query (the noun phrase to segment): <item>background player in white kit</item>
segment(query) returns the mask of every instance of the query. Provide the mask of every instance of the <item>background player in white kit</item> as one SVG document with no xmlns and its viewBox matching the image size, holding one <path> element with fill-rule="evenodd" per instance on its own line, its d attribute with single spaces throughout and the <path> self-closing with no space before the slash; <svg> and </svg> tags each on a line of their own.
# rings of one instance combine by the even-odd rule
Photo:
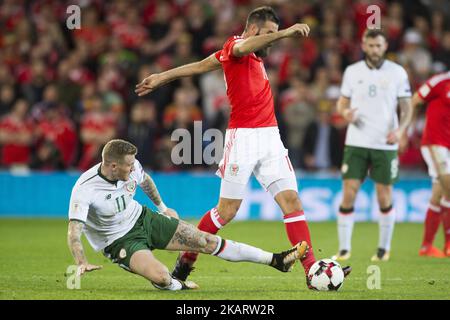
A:
<svg viewBox="0 0 450 320">
<path fill-rule="evenodd" d="M 362 48 L 365 54 L 365 59 L 348 66 L 344 73 L 341 94 L 337 104 L 338 111 L 349 123 L 346 139 L 343 162 L 341 170 L 343 175 L 343 196 L 337 219 L 338 225 L 339 251 L 333 258 L 337 260 L 345 260 L 350 258 L 352 233 L 354 222 L 354 205 L 356 196 L 362 182 L 368 174 L 375 183 L 377 198 L 380 210 L 379 225 L 379 240 L 377 253 L 372 257 L 372 261 L 388 261 L 395 220 L 395 214 L 392 201 L 392 185 L 398 178 L 398 143 L 412 120 L 411 91 L 407 74 L 403 67 L 391 61 L 383 59 L 388 45 L 383 31 L 374 29 L 365 31 L 362 41 Z M 400 105 L 400 124 L 398 124 L 397 109 Z"/>
<path fill-rule="evenodd" d="M 85 255 L 81 241 L 81 237 L 83 230 L 92 247 L 97 251 L 102 251 L 104 255 L 127 270 L 140 275 L 152 282 L 156 288 L 170 290 L 193 289 L 198 287 L 194 282 L 184 282 L 171 276 L 166 266 L 157 260 L 152 253 L 152 249 L 185 250 L 211 254 L 228 261 L 245 261 L 269 265 L 283 272 L 288 272 L 296 260 L 303 257 L 308 247 L 306 242 L 300 243 L 291 249 L 278 254 L 273 254 L 245 244 L 227 240 L 201 231 L 186 222 L 177 219 L 177 213 L 165 206 L 151 177 L 145 173 L 139 162 L 135 158 L 138 149 L 129 142 L 117 139 L 107 143 L 102 152 L 102 163 L 97 164 L 79 177 L 72 191 L 69 213 L 68 244 L 78 268 L 78 274 L 99 269 L 102 267 L 89 264 Z M 162 213 L 152 211 L 140 205 L 134 198 L 138 184 Z"/>
</svg>

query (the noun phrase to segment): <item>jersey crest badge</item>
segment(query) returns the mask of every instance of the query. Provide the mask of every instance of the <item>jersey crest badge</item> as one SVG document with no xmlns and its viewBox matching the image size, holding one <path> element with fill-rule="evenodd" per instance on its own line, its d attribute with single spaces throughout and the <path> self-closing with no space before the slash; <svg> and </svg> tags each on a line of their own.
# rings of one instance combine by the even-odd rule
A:
<svg viewBox="0 0 450 320">
<path fill-rule="evenodd" d="M 230 174 L 233 176 L 237 176 L 237 175 L 239 171 L 239 166 L 236 164 L 231 164 L 230 167 Z"/>
<path fill-rule="evenodd" d="M 127 191 L 132 192 L 134 192 L 136 189 L 137 184 L 136 181 L 132 181 L 128 183 L 127 182 L 126 187 Z"/>
</svg>

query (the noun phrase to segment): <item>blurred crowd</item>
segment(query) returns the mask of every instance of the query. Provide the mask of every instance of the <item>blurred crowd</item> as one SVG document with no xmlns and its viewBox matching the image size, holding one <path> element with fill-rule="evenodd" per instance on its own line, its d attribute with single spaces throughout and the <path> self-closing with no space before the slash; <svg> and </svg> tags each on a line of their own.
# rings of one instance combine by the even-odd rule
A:
<svg viewBox="0 0 450 320">
<path fill-rule="evenodd" d="M 228 37 L 242 34 L 248 12 L 259 5 L 272 5 L 281 17 L 281 29 L 301 21 L 309 24 L 312 30 L 309 38 L 283 40 L 275 44 L 265 62 L 275 99 L 275 107 L 283 139 L 295 167 L 307 170 L 338 170 L 341 162 L 346 124 L 335 109 L 343 72 L 346 66 L 362 58 L 359 38 L 366 27 L 367 7 L 376 3 L 381 9 L 381 22 L 389 41 L 388 58 L 402 64 L 409 73 L 412 89 L 416 88 L 432 74 L 446 70 L 450 67 L 450 2 L 446 0 L 399 1 L 375 0 L 289 0 L 267 1 L 237 0 L 81 0 L 77 1 L 45 0 L 3 0 L 0 8 L 0 167 L 7 168 L 20 166 L 40 170 L 86 169 L 99 161 L 101 148 L 110 138 L 125 138 L 139 147 L 139 158 L 146 168 L 163 171 L 216 169 L 214 165 L 173 165 L 170 152 L 177 141 L 172 141 L 171 134 L 177 127 L 193 131 L 194 121 L 202 121 L 203 130 L 210 128 L 226 129 L 229 111 L 222 70 L 176 81 L 140 99 L 134 94 L 134 87 L 146 76 L 201 59 L 220 49 Z M 424 122 L 423 113 L 409 131 L 409 145 L 401 157 L 402 168 L 424 168 L 419 147 Z M 81 29 L 71 30 L 67 26 L 67 6 L 75 4 L 81 8 Z"/>
</svg>

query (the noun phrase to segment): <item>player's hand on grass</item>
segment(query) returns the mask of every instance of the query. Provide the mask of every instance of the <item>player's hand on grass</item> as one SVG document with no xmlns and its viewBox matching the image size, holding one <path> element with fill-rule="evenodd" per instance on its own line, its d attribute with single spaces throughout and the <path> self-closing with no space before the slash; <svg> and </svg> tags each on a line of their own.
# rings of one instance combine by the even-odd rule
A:
<svg viewBox="0 0 450 320">
<path fill-rule="evenodd" d="M 399 130 L 394 130 L 390 132 L 389 133 L 387 137 L 387 143 L 390 144 L 394 144 L 398 143 L 401 139 L 403 134 L 404 133 Z"/>
<path fill-rule="evenodd" d="M 168 208 L 163 212 L 166 215 L 174 218 L 179 219 L 179 217 L 177 213 L 174 209 Z"/>
<path fill-rule="evenodd" d="M 356 114 L 357 108 L 352 108 L 354 109 L 345 109 L 342 114 L 343 118 L 350 123 L 355 123 L 357 119 Z"/>
<path fill-rule="evenodd" d="M 142 96 L 147 94 L 159 87 L 161 84 L 162 86 L 162 80 L 160 75 L 158 74 L 152 74 L 146 78 L 140 83 L 136 85 L 135 93 L 139 95 L 137 96 Z"/>
<path fill-rule="evenodd" d="M 102 266 L 93 265 L 89 264 L 82 264 L 78 265 L 77 275 L 80 276 L 84 274 L 85 272 L 89 272 L 97 270 L 102 269 Z"/>
<path fill-rule="evenodd" d="M 310 29 L 308 25 L 306 24 L 302 24 L 298 23 L 294 25 L 293 25 L 285 30 L 285 36 L 288 37 L 296 37 L 305 36 L 305 37 L 309 35 Z"/>
</svg>

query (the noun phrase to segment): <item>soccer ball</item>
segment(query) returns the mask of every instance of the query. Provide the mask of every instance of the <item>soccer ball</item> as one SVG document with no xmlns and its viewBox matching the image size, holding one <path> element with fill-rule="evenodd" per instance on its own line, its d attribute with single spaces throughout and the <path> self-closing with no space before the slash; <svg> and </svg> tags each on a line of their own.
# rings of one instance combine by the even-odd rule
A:
<svg viewBox="0 0 450 320">
<path fill-rule="evenodd" d="M 313 289 L 320 291 L 338 291 L 342 287 L 344 279 L 344 273 L 339 263 L 333 260 L 329 259 L 323 259 L 315 262 L 311 267 L 308 273 L 308 278 L 309 282 Z"/>
</svg>

